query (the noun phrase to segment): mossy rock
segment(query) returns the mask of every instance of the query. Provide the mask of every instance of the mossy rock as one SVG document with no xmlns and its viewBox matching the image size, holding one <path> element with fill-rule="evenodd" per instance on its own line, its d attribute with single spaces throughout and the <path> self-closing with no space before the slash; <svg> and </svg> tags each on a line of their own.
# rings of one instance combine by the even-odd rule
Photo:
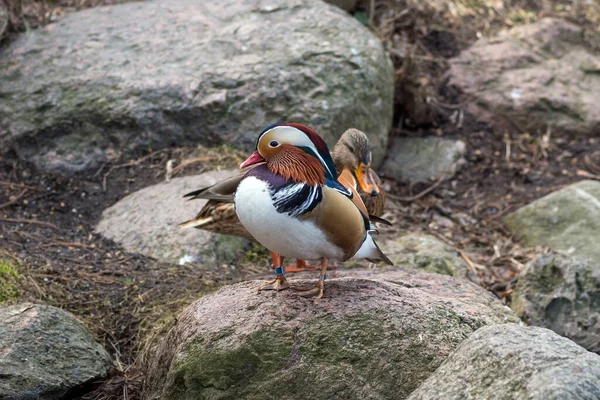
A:
<svg viewBox="0 0 600 400">
<path fill-rule="evenodd" d="M 324 298 L 318 300 L 301 298 L 291 291 L 257 293 L 257 287 L 263 281 L 251 281 L 228 286 L 193 303 L 178 317 L 175 325 L 148 358 L 144 398 L 153 399 L 339 399 L 404 399 L 442 363 L 448 354 L 474 331 L 485 325 L 518 321 L 515 315 L 488 292 L 469 282 L 445 276 L 401 269 L 333 270 L 328 276 Z M 314 280 L 306 280 L 307 275 L 317 277 L 315 272 L 298 274 L 296 284 L 314 284 Z"/>
<path fill-rule="evenodd" d="M 394 137 L 388 155 L 382 167 L 383 173 L 387 176 L 406 181 L 415 182 L 427 181 L 431 178 L 437 179 L 443 176 L 447 178 L 452 177 L 462 164 L 461 159 L 467 150 L 464 141 L 433 137 L 414 138 L 408 137 Z"/>
<path fill-rule="evenodd" d="M 396 237 L 384 241 L 381 245 L 382 250 L 393 262 L 398 267 L 414 268 L 422 271 L 458 277 L 467 277 L 468 267 L 466 263 L 453 248 L 435 237 L 426 233 L 416 232 L 405 232 Z"/>
<path fill-rule="evenodd" d="M 246 151 L 253 150 L 255 139 L 265 126 L 280 121 L 300 122 L 315 128 L 331 146 L 351 126 L 370 134 L 375 166 L 383 159 L 393 115 L 394 68 L 379 38 L 344 11 L 321 1 L 305 0 L 276 0 L 265 3 L 252 0 L 221 0 L 217 6 L 213 0 L 155 0 L 92 8 L 67 14 L 47 26 L 23 34 L 4 49 L 0 55 L 0 131 L 6 131 L 0 146 L 15 147 L 18 155 L 45 169 L 72 172 L 91 169 L 123 154 L 132 156 L 149 148 L 202 144 L 207 146 L 227 143 Z"/>
<path fill-rule="evenodd" d="M 505 218 L 505 222 L 510 230 L 523 245 L 530 247 L 541 245 L 568 252 L 582 258 L 587 258 L 600 264 L 600 199 L 600 182 L 589 180 L 585 180 L 561 189 L 546 196 L 522 208 Z"/>
<path fill-rule="evenodd" d="M 587 351 L 573 342 L 547 329 L 536 327 L 527 327 L 510 323 L 483 327 L 474 333 L 458 347 L 438 369 L 410 396 L 408 400 L 462 400 L 466 399 L 531 400 L 557 400 L 561 399 L 594 400 L 600 398 L 600 356 Z"/>
</svg>

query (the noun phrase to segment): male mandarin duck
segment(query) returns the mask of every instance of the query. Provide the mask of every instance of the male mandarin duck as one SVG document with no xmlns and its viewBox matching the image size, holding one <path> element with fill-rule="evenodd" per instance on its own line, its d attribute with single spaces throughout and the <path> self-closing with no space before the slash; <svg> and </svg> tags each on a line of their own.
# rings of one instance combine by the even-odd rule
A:
<svg viewBox="0 0 600 400">
<path fill-rule="evenodd" d="M 358 193 L 365 204 L 368 213 L 374 222 L 390 223 L 379 218 L 383 213 L 385 198 L 385 194 L 378 175 L 370 168 L 371 162 L 371 149 L 370 142 L 366 134 L 356 129 L 347 129 L 333 148 L 332 157 L 340 182 L 347 187 L 353 187 Z M 183 227 L 193 227 L 223 234 L 228 234 L 243 237 L 251 240 L 255 240 L 239 221 L 235 212 L 233 204 L 233 194 L 244 174 L 243 173 L 211 186 L 184 195 L 193 199 L 209 199 L 194 219 L 179 225 Z M 297 272 L 308 268 L 304 260 L 297 260 L 296 267 L 288 267 L 287 270 Z M 274 265 L 279 268 L 281 261 L 276 253 L 271 252 Z"/>
<path fill-rule="evenodd" d="M 239 220 L 255 239 L 270 250 L 284 257 L 306 260 L 321 260 L 321 273 L 315 289 L 303 291 L 299 295 L 322 297 L 329 260 L 344 261 L 351 259 L 366 259 L 372 262 L 382 261 L 390 265 L 394 265 L 382 252 L 370 235 L 375 230 L 363 202 L 353 189 L 343 186 L 337 179 L 335 166 L 326 144 L 320 136 L 311 129 L 299 124 L 279 124 L 266 129 L 259 135 L 254 153 L 239 168 L 255 166 L 244 174 L 234 194 L 234 205 Z M 287 283 L 282 267 L 275 269 L 276 278 L 272 283 L 276 289 L 282 287 L 293 287 Z"/>
</svg>

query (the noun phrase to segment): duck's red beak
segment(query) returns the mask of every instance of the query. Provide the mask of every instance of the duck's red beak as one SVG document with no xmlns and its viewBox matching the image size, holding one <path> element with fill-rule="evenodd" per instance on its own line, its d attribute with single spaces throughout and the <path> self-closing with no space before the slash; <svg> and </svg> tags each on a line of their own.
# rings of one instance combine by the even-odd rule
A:
<svg viewBox="0 0 600 400">
<path fill-rule="evenodd" d="M 264 158 L 257 152 L 259 151 L 254 151 L 251 156 L 242 163 L 240 165 L 240 169 L 243 169 L 256 164 L 266 162 Z"/>
</svg>

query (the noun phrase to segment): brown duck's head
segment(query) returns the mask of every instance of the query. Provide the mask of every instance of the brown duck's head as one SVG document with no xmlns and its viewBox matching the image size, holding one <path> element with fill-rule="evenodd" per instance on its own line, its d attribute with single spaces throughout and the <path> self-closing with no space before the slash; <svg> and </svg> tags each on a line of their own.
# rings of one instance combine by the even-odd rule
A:
<svg viewBox="0 0 600 400">
<path fill-rule="evenodd" d="M 337 170 L 341 173 L 345 167 L 351 170 L 362 191 L 376 197 L 381 192 L 377 184 L 379 180 L 370 168 L 372 159 L 370 142 L 366 134 L 359 130 L 351 128 L 345 131 L 333 149 L 332 156 Z"/>
</svg>

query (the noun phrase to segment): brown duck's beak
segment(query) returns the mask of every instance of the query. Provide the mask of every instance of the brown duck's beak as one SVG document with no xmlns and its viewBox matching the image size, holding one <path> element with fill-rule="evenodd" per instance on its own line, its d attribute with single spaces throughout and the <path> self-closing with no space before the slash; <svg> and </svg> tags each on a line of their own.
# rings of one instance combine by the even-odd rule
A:
<svg viewBox="0 0 600 400">
<path fill-rule="evenodd" d="M 372 175 L 373 173 L 370 168 L 370 165 L 366 165 L 362 163 L 360 163 L 358 168 L 355 170 L 355 174 L 362 191 L 369 194 L 373 196 L 377 196 L 380 191 L 379 187 L 377 186 L 374 179 Z"/>
</svg>

